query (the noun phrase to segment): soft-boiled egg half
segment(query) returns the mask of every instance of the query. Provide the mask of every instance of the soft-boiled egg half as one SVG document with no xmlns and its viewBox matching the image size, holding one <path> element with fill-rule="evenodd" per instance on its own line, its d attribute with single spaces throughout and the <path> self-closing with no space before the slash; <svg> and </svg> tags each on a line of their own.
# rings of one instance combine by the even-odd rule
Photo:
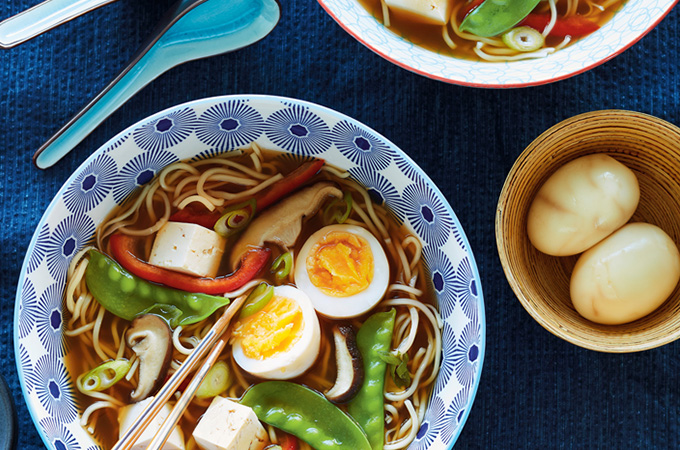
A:
<svg viewBox="0 0 680 450">
<path fill-rule="evenodd" d="M 371 232 L 359 226 L 339 224 L 325 227 L 311 235 L 301 249 L 297 257 L 295 267 L 295 284 L 308 295 L 317 311 L 324 316 L 341 319 L 359 316 L 374 307 L 382 298 L 388 286 L 390 269 L 387 258 L 381 245 Z"/>
<path fill-rule="evenodd" d="M 273 379 L 290 379 L 302 374 L 312 366 L 319 352 L 320 342 L 320 328 L 318 319 L 311 301 L 305 293 L 292 286 L 277 286 L 271 299 L 261 310 L 237 321 L 232 332 L 233 341 L 232 350 L 234 360 L 244 370 L 258 377 Z"/>
</svg>

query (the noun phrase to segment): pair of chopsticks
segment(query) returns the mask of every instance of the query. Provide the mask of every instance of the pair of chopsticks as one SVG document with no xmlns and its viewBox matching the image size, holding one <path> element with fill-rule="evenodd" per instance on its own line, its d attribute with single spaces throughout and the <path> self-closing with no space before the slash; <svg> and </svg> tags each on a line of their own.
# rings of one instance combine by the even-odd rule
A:
<svg viewBox="0 0 680 450">
<path fill-rule="evenodd" d="M 196 392 L 201 383 L 227 343 L 228 336 L 225 332 L 229 325 L 232 318 L 246 300 L 247 295 L 242 295 L 234 300 L 180 367 L 170 378 L 155 396 L 153 400 L 137 418 L 115 445 L 112 450 L 129 450 L 162 408 L 170 399 L 190 372 L 194 369 L 204 356 L 210 351 L 204 362 L 180 397 L 170 414 L 155 435 L 147 450 L 159 450 L 165 443 Z"/>
</svg>

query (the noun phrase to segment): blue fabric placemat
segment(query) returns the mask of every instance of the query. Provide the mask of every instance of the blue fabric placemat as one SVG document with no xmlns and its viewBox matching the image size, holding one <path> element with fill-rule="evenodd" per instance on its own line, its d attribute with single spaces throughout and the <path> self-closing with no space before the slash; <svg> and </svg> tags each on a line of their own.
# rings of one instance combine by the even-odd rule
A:
<svg viewBox="0 0 680 450">
<path fill-rule="evenodd" d="M 409 154 L 441 188 L 463 225 L 479 267 L 486 301 L 487 345 L 481 384 L 473 407 L 456 449 L 535 448 L 667 449 L 680 447 L 678 368 L 680 342 L 637 354 L 602 354 L 570 345 L 547 332 L 524 311 L 505 279 L 496 250 L 494 220 L 498 195 L 513 161 L 534 138 L 558 121 L 586 111 L 614 108 L 645 112 L 680 125 L 679 15 L 677 7 L 643 40 L 612 60 L 581 75 L 549 85 L 511 90 L 483 90 L 445 84 L 416 75 L 388 63 L 351 38 L 312 0 L 282 1 L 283 19 L 272 34 L 258 44 L 237 52 L 186 64 L 164 74 L 127 103 L 54 168 L 42 172 L 31 164 L 31 154 L 114 76 L 173 2 L 169 0 L 119 0 L 20 46 L 0 53 L 0 156 L 2 228 L 0 235 L 1 292 L 0 371 L 12 391 L 19 422 L 19 449 L 43 448 L 19 389 L 13 344 L 14 303 L 21 264 L 36 225 L 55 192 L 84 158 L 118 132 L 150 114 L 185 101 L 222 94 L 275 94 L 315 102 L 349 115 L 377 130 Z M 37 0 L 13 0 L 0 4 L 0 19 L 31 7 Z"/>
</svg>

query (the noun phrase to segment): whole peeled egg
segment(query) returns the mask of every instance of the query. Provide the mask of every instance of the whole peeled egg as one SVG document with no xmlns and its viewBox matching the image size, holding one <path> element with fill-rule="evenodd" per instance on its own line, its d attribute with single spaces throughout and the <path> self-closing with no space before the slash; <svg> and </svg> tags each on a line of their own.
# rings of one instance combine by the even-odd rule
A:
<svg viewBox="0 0 680 450">
<path fill-rule="evenodd" d="M 582 254 L 579 258 L 572 273 L 570 285 L 570 295 L 575 309 L 584 317 L 594 322 L 613 325 L 630 322 L 649 314 L 662 304 L 672 293 L 680 279 L 680 254 L 674 241 L 659 227 L 646 223 L 630 223 L 621 228 L 605 239 Z"/>
<path fill-rule="evenodd" d="M 568 162 L 551 175 L 541 187 L 533 200 L 528 213 L 527 229 L 530 241 L 541 252 L 555 256 L 564 256 L 578 254 L 591 247 L 622 226 L 631 218 L 639 202 L 640 193 L 637 178 L 630 169 L 610 156 L 603 154 L 591 154 Z"/>
<path fill-rule="evenodd" d="M 300 375 L 310 368 L 318 356 L 320 345 L 320 326 L 314 307 L 306 294 L 293 286 L 276 286 L 272 297 L 262 309 L 251 315 L 237 321 L 232 332 L 232 352 L 235 362 L 244 370 L 258 377 L 273 379 L 289 379 Z"/>
<path fill-rule="evenodd" d="M 382 246 L 372 233 L 364 228 L 354 225 L 338 224 L 324 227 L 310 236 L 302 247 L 296 259 L 295 268 L 295 284 L 308 295 L 317 311 L 327 317 L 341 319 L 359 316 L 374 307 L 382 298 L 388 286 L 390 269 L 388 261 Z"/>
</svg>

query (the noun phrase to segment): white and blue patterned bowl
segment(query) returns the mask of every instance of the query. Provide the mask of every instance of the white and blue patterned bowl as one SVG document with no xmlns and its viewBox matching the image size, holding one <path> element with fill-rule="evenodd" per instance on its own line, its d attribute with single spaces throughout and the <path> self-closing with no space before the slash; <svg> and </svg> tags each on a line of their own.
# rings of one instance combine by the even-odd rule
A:
<svg viewBox="0 0 680 450">
<path fill-rule="evenodd" d="M 332 18 L 353 37 L 380 56 L 405 69 L 440 81 L 474 87 L 507 88 L 539 85 L 557 81 L 582 73 L 607 61 L 627 49 L 655 27 L 679 0 L 629 0 L 619 12 L 598 31 L 561 50 L 541 59 L 507 62 L 484 62 L 460 59 L 425 49 L 416 45 L 386 28 L 356 0 L 317 0 Z"/>
<path fill-rule="evenodd" d="M 387 139 L 353 119 L 323 107 L 292 99 L 263 96 L 226 96 L 200 100 L 174 107 L 153 115 L 117 135 L 86 160 L 61 188 L 43 216 L 29 246 L 20 277 L 15 305 L 14 338 L 18 372 L 26 403 L 41 436 L 49 449 L 92 449 L 98 446 L 80 426 L 73 382 L 62 361 L 68 350 L 63 341 L 63 294 L 67 268 L 72 257 L 92 240 L 96 226 L 137 188 L 150 180 L 163 167 L 178 160 L 201 158 L 242 147 L 254 140 L 263 148 L 277 149 L 297 155 L 313 155 L 345 169 L 390 207 L 397 217 L 413 229 L 425 243 L 424 254 L 430 270 L 444 324 L 442 365 L 424 422 L 411 449 L 451 448 L 460 432 L 471 408 L 480 378 L 485 346 L 485 319 L 480 279 L 471 250 L 459 222 L 442 194 L 427 176 L 410 158 Z"/>
</svg>

